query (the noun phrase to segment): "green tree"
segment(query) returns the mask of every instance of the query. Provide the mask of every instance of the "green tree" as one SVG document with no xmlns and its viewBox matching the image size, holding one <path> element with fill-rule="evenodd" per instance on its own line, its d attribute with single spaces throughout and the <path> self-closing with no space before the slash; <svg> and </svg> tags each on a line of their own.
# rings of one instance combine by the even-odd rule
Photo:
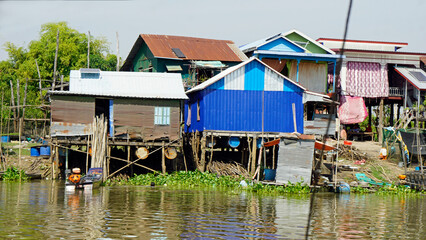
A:
<svg viewBox="0 0 426 240">
<path fill-rule="evenodd" d="M 13 84 L 15 101 L 16 103 L 16 85 L 20 84 L 20 103 L 22 104 L 24 96 L 24 86 L 28 81 L 27 100 L 26 105 L 38 105 L 43 102 L 41 101 L 36 60 L 38 64 L 41 78 L 48 81 L 42 81 L 42 88 L 47 88 L 51 87 L 54 71 L 54 64 L 56 48 L 56 38 L 58 30 L 59 32 L 59 44 L 57 62 L 57 75 L 63 75 L 65 82 L 69 80 L 70 70 L 75 70 L 87 67 L 88 37 L 87 35 L 69 27 L 66 22 L 59 22 L 55 23 L 48 23 L 41 26 L 39 39 L 30 42 L 27 49 L 23 47 L 19 47 L 9 41 L 4 45 L 9 57 L 6 61 L 0 61 L 0 88 L 4 94 L 4 105 L 9 105 L 11 98 L 10 80 Z M 115 71 L 116 67 L 116 56 L 109 53 L 109 42 L 103 37 L 95 37 L 91 36 L 90 43 L 90 68 L 98 68 L 104 71 Z M 26 117 L 34 118 L 43 116 L 45 114 L 38 108 L 26 109 Z M 3 118 L 7 118 L 8 112 L 3 109 Z"/>
</svg>

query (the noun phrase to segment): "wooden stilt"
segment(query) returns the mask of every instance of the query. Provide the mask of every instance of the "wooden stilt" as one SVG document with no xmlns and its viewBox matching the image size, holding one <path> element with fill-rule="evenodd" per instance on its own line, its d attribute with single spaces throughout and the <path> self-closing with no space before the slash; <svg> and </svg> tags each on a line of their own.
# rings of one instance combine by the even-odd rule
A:
<svg viewBox="0 0 426 240">
<path fill-rule="evenodd" d="M 55 170 L 54 167 L 54 158 L 52 153 L 50 155 L 51 171 L 51 179 L 54 179 Z M 55 146 L 54 145 L 52 141 L 50 144 L 50 148 L 53 152 L 54 148 L 55 150 L 57 149 L 53 147 Z"/>
<path fill-rule="evenodd" d="M 89 164 L 90 147 L 90 135 L 88 135 L 87 138 L 86 153 L 86 173 L 88 172 Z"/>
<path fill-rule="evenodd" d="M 394 105 L 392 102 L 390 105 L 391 110 L 390 108 L 390 125 L 393 126 L 394 124 Z"/>
<path fill-rule="evenodd" d="M 186 173 L 188 171 L 187 166 L 186 158 L 185 154 L 184 145 L 182 142 L 182 148 L 181 146 L 183 158 L 185 169 Z M 183 141 L 186 141 L 187 135 L 184 135 L 183 139 L 185 140 Z"/>
<path fill-rule="evenodd" d="M 384 99 L 382 98 L 380 99 L 379 112 L 379 122 L 378 133 L 379 143 L 382 143 L 383 139 L 383 130 L 384 114 Z"/>
<path fill-rule="evenodd" d="M 213 154 L 214 150 L 213 149 L 214 145 L 213 147 L 214 143 L 213 145 L 214 137 L 212 133 L 211 137 L 211 141 L 210 156 L 209 163 L 207 164 L 207 168 L 208 170 L 213 161 Z"/>
<path fill-rule="evenodd" d="M 108 176 L 109 174 L 110 165 L 111 153 L 111 147 L 108 143 L 108 139 L 107 141 L 107 155 L 106 157 L 107 163 L 106 170 Z"/>
<path fill-rule="evenodd" d="M 165 156 L 165 145 L 163 140 L 162 143 L 162 173 L 165 174 L 166 172 Z"/>
<path fill-rule="evenodd" d="M 130 163 L 130 145 L 128 145 L 127 148 L 127 163 Z"/>
<path fill-rule="evenodd" d="M 200 168 L 199 170 L 202 172 L 206 171 L 205 170 L 206 164 L 205 158 L 206 156 L 206 136 L 204 136 L 204 133 L 201 140 L 201 145 Z"/>
<path fill-rule="evenodd" d="M 58 152 L 59 148 L 57 147 L 55 147 L 55 161 L 54 159 L 55 163 L 54 166 L 55 170 L 55 174 L 54 179 L 58 179 L 59 173 L 59 167 L 58 169 L 59 163 L 59 150 Z"/>
<path fill-rule="evenodd" d="M 256 169 L 256 157 L 257 143 L 257 139 L 255 135 L 253 138 L 252 145 L 253 143 L 252 148 L 252 155 L 251 158 L 252 156 L 251 164 L 252 162 L 251 169 L 251 174 L 255 174 L 254 173 Z"/>
<path fill-rule="evenodd" d="M 276 145 L 274 145 L 273 148 L 272 163 L 272 169 L 275 169 L 275 157 Z"/>
</svg>

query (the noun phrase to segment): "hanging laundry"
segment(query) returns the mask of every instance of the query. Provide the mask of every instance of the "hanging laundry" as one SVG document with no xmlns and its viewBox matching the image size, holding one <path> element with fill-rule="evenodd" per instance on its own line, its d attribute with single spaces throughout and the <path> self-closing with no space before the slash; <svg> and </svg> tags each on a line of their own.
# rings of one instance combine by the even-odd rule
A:
<svg viewBox="0 0 426 240">
<path fill-rule="evenodd" d="M 365 119 L 368 115 L 366 107 L 364 101 L 362 97 L 342 96 L 341 95 L 340 102 L 340 106 L 338 112 L 340 123 L 345 124 L 352 124 L 359 123 L 365 120 Z"/>
</svg>

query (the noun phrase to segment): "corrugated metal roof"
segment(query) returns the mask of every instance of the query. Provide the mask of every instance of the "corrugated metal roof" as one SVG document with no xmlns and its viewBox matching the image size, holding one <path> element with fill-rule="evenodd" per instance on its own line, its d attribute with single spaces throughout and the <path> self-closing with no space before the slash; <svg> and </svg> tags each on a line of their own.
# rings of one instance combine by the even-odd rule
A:
<svg viewBox="0 0 426 240">
<path fill-rule="evenodd" d="M 310 42 L 314 44 L 330 54 L 335 54 L 335 52 L 328 48 L 320 44 L 311 38 L 297 30 L 292 30 L 285 33 L 280 33 L 275 35 L 271 37 L 267 37 L 248 44 L 241 46 L 240 47 L 241 51 L 245 52 L 249 52 L 258 48 L 261 46 L 265 45 L 265 44 L 275 40 L 278 38 L 283 38 L 288 41 L 298 46 L 303 49 L 304 49 L 306 53 L 308 51 L 304 48 L 298 45 L 293 41 L 292 41 L 285 37 L 290 34 L 295 33 L 306 39 Z"/>
<path fill-rule="evenodd" d="M 312 57 L 314 58 L 333 59 L 346 58 L 345 56 L 334 54 L 336 55 L 327 54 L 311 53 L 307 53 L 287 52 L 273 51 L 267 50 L 256 50 L 255 53 L 259 54 L 270 55 L 281 56 L 285 57 L 286 56 L 306 58 Z"/>
<path fill-rule="evenodd" d="M 421 69 L 413 68 L 396 67 L 395 70 L 408 81 L 418 89 L 423 90 L 425 90 L 426 88 L 426 72 Z"/>
<path fill-rule="evenodd" d="M 225 70 L 206 81 L 187 91 L 186 93 L 189 93 L 202 90 L 213 84 L 223 78 L 227 75 L 232 73 L 238 69 L 244 66 L 253 61 L 257 61 L 262 64 L 266 67 L 279 75 L 292 83 L 297 86 L 304 90 L 306 90 L 304 87 L 295 82 L 276 71 L 258 59 L 256 58 L 250 58 L 250 59 L 239 64 L 229 68 Z"/>
<path fill-rule="evenodd" d="M 99 78 L 82 78 L 82 72 L 79 70 L 72 70 L 70 74 L 70 91 L 53 91 L 49 93 L 54 94 L 90 95 L 103 96 L 123 97 L 142 98 L 176 99 L 187 99 L 184 90 L 182 82 L 181 74 L 177 73 L 163 73 L 141 72 L 118 72 L 100 71 Z"/>
<path fill-rule="evenodd" d="M 172 58 L 178 58 L 172 50 L 172 48 L 178 48 L 186 56 L 180 59 L 192 60 L 223 61 L 230 61 L 239 62 L 245 60 L 240 58 L 240 56 L 235 53 L 235 48 L 228 46 L 235 44 L 231 41 L 227 40 L 220 40 L 200 38 L 177 36 L 145 34 L 140 35 L 155 57 Z"/>
<path fill-rule="evenodd" d="M 222 68 L 226 67 L 226 65 L 219 61 L 194 61 L 194 62 L 197 67 L 206 68 Z"/>
</svg>

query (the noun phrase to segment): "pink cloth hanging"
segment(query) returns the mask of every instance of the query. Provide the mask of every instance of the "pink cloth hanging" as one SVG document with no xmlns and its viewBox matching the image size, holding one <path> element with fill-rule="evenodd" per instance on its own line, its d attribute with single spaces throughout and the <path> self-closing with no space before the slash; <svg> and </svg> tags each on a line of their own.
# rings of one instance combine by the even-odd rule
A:
<svg viewBox="0 0 426 240">
<path fill-rule="evenodd" d="M 387 97 L 389 93 L 388 73 L 386 64 L 382 70 L 380 63 L 358 62 L 348 62 L 347 65 L 346 88 L 346 92 L 345 94 L 353 96 L 368 97 L 372 98 L 383 97 Z"/>
<path fill-rule="evenodd" d="M 340 106 L 338 110 L 338 112 L 340 123 L 345 124 L 352 124 L 359 123 L 363 121 L 364 121 L 368 114 L 364 101 L 362 97 L 342 96 L 341 95 L 340 102 Z"/>
</svg>

